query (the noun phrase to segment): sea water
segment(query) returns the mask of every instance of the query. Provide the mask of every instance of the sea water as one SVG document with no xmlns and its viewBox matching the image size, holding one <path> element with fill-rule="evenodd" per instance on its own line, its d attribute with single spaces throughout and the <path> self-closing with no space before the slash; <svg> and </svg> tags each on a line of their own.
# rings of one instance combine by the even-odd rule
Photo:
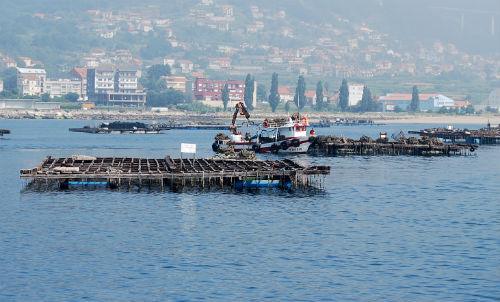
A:
<svg viewBox="0 0 500 302">
<path fill-rule="evenodd" d="M 68 132 L 68 128 L 84 126 L 88 121 L 56 120 L 1 120 L 0 127 L 13 131 L 0 139 L 0 301 L 367 301 L 498 301 L 500 297 L 500 238 L 499 165 L 500 146 L 481 146 L 472 156 L 450 157 L 372 156 L 330 157 L 292 156 L 294 160 L 306 165 L 330 165 L 332 173 L 323 180 L 324 190 L 313 192 L 283 192 L 279 190 L 253 190 L 249 193 L 228 190 L 205 192 L 190 189 L 183 193 L 155 190 L 112 190 L 103 188 L 42 191 L 24 190 L 26 182 L 19 178 L 19 170 L 35 167 L 48 155 L 59 157 L 80 154 L 99 156 L 155 157 L 179 156 L 180 142 L 197 144 L 197 157 L 212 156 L 211 145 L 217 131 L 170 130 L 163 134 L 127 134 L 105 135 Z M 358 138 L 363 135 L 377 137 L 380 132 L 395 133 L 445 125 L 390 124 L 392 125 L 317 128 L 316 133 Z M 458 127 L 478 128 L 483 125 L 454 125 Z M 261 158 L 283 158 L 273 154 Z"/>
</svg>

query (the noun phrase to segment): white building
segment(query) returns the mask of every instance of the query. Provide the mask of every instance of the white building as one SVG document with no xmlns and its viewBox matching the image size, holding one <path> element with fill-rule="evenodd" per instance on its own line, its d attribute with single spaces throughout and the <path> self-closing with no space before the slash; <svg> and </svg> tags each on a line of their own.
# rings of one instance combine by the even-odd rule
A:
<svg viewBox="0 0 500 302">
<path fill-rule="evenodd" d="M 354 83 L 348 83 L 349 93 L 348 106 L 354 106 L 358 104 L 361 100 L 363 96 L 363 94 L 364 84 Z"/>
<path fill-rule="evenodd" d="M 17 67 L 17 87 L 21 95 L 35 95 L 39 96 L 45 92 L 46 72 L 44 69 L 26 68 L 21 68 Z"/>
<path fill-rule="evenodd" d="M 74 93 L 78 95 L 81 100 L 82 96 L 82 84 L 81 80 L 77 79 L 71 79 L 65 78 L 67 79 L 46 79 L 45 92 L 49 94 L 51 98 L 56 97 L 60 97 L 69 93 Z"/>
<path fill-rule="evenodd" d="M 186 77 L 166 76 L 162 76 L 161 79 L 165 80 L 165 81 L 167 88 L 172 88 L 174 89 L 185 93 L 186 91 L 186 85 L 187 81 Z"/>
<path fill-rule="evenodd" d="M 146 99 L 146 94 L 138 85 L 138 70 L 134 68 L 116 68 L 112 66 L 105 67 L 103 66 L 96 69 L 87 69 L 87 94 L 89 101 L 93 101 L 99 103 L 109 105 L 136 106 L 144 106 Z"/>
<path fill-rule="evenodd" d="M 3 80 L 0 79 L 0 92 L 4 91 L 3 90 Z"/>
</svg>

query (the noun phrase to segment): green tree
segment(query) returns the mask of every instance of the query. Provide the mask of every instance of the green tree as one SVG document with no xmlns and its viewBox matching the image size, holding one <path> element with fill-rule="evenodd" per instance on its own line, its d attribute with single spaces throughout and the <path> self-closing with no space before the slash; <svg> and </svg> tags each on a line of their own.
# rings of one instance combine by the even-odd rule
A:
<svg viewBox="0 0 500 302">
<path fill-rule="evenodd" d="M 367 86 L 365 85 L 363 89 L 363 95 L 359 105 L 359 111 L 362 112 L 367 112 L 376 111 L 377 107 L 377 105 L 374 101 L 372 97 L 371 92 Z"/>
<path fill-rule="evenodd" d="M 347 80 L 345 79 L 343 79 L 340 89 L 339 94 L 339 105 L 341 109 L 341 111 L 346 111 L 348 107 L 349 94 L 349 90 Z"/>
<path fill-rule="evenodd" d="M 165 107 L 170 105 L 174 105 L 181 104 L 185 102 L 184 95 L 181 91 L 176 90 L 172 88 L 168 88 L 167 90 L 161 92 L 155 91 L 149 91 L 147 94 L 147 105 L 151 107 Z"/>
<path fill-rule="evenodd" d="M 255 79 L 249 74 L 247 74 L 245 81 L 244 97 L 244 101 L 246 106 L 248 110 L 252 110 L 254 109 L 253 104 L 253 97 L 255 86 L 254 88 Z"/>
<path fill-rule="evenodd" d="M 146 75 L 141 78 L 141 82 L 143 86 L 149 90 L 155 90 L 159 91 L 167 89 L 164 81 L 160 80 L 161 76 L 166 76 L 171 75 L 171 70 L 169 65 L 155 64 L 146 69 Z"/>
<path fill-rule="evenodd" d="M 321 80 L 319 81 L 318 81 L 316 89 L 316 109 L 319 111 L 321 111 L 325 105 L 323 99 L 323 85 Z"/>
<path fill-rule="evenodd" d="M 272 112 L 276 112 L 275 111 L 280 102 L 280 96 L 278 92 L 278 74 L 273 72 L 272 76 L 271 87 L 268 100 L 272 110 Z"/>
<path fill-rule="evenodd" d="M 419 102 L 420 104 L 419 98 L 419 94 L 417 86 L 413 86 L 412 94 L 412 98 L 408 109 L 409 112 L 415 112 L 419 111 Z"/>
<path fill-rule="evenodd" d="M 468 114 L 474 114 L 475 112 L 474 107 L 472 105 L 468 105 L 465 110 L 465 113 Z"/>
<path fill-rule="evenodd" d="M 306 89 L 306 85 L 304 77 L 300 74 L 298 81 L 294 98 L 294 102 L 298 109 L 302 109 L 305 106 L 306 102 L 305 93 Z"/>
<path fill-rule="evenodd" d="M 2 96 L 5 96 L 3 97 L 18 95 L 17 82 L 17 70 L 14 68 L 8 68 L 2 72 L 0 76 L 3 80 L 3 85 L 4 91 L 2 91 Z"/>
<path fill-rule="evenodd" d="M 50 102 L 52 100 L 49 93 L 45 93 L 41 95 L 41 101 L 44 102 Z"/>
<path fill-rule="evenodd" d="M 291 101 L 287 101 L 285 105 L 285 111 L 288 112 L 290 111 L 291 103 Z"/>
<path fill-rule="evenodd" d="M 79 95 L 75 93 L 69 93 L 63 96 L 63 97 L 66 101 L 71 102 L 76 102 L 78 101 Z"/>
<path fill-rule="evenodd" d="M 222 100 L 224 108 L 224 110 L 227 110 L 227 106 L 229 101 L 229 93 L 228 84 L 226 83 L 222 91 Z"/>
</svg>

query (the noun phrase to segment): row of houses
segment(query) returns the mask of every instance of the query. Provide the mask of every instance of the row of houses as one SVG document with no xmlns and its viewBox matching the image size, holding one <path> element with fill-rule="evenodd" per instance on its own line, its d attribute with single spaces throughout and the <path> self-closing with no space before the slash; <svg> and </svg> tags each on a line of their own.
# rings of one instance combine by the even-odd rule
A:
<svg viewBox="0 0 500 302">
<path fill-rule="evenodd" d="M 17 68 L 18 74 L 18 89 L 23 96 L 28 95 L 40 96 L 47 93 L 52 97 L 59 97 L 69 93 L 76 93 L 82 101 L 91 101 L 97 104 L 124 106 L 144 106 L 146 102 L 146 94 L 138 82 L 138 69 L 124 67 L 102 66 L 97 68 L 72 68 L 68 78 L 48 79 L 45 70 L 33 68 Z M 192 92 L 193 99 L 210 106 L 222 107 L 222 93 L 224 86 L 228 84 L 229 94 L 229 107 L 244 100 L 245 82 L 235 80 L 212 80 L 205 78 L 196 78 L 194 82 L 188 81 L 185 77 L 173 76 L 163 76 L 166 86 L 186 93 Z M 469 106 L 470 102 L 462 101 L 457 101 L 440 94 L 419 94 L 420 110 L 427 111 L 435 111 L 442 107 L 452 108 Z M 379 103 L 380 111 L 389 112 L 394 111 L 400 108 L 405 110 L 411 102 L 412 94 L 390 93 L 375 100 Z M 348 83 L 349 93 L 348 106 L 357 106 L 363 97 L 364 85 L 359 83 Z M 294 100 L 295 89 L 287 86 L 279 86 L 278 91 L 283 103 Z M 306 105 L 313 107 L 316 103 L 316 91 L 306 91 Z M 338 104 L 338 90 L 329 98 L 325 93 L 322 100 L 326 103 Z M 254 107 L 256 106 L 256 83 L 255 83 L 253 99 Z"/>
<path fill-rule="evenodd" d="M 77 94 L 80 101 L 91 101 L 99 104 L 127 106 L 144 106 L 146 101 L 146 94 L 138 83 L 138 70 L 133 68 L 108 66 L 102 66 L 95 68 L 73 68 L 65 78 L 52 79 L 48 78 L 45 69 L 29 68 L 17 68 L 17 87 L 20 94 L 24 96 L 41 96 L 47 93 L 51 98 L 60 97 L 72 93 Z"/>
</svg>

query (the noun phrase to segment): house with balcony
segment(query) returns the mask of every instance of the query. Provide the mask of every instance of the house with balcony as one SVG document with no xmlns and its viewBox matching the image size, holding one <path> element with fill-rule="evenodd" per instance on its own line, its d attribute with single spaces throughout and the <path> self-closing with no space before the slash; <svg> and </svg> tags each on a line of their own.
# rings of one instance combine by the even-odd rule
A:
<svg viewBox="0 0 500 302">
<path fill-rule="evenodd" d="M 134 68 L 124 67 L 103 66 L 87 70 L 87 90 L 88 100 L 95 103 L 110 106 L 128 106 L 141 107 L 145 105 L 146 101 L 146 93 L 138 86 L 138 70 Z"/>
<path fill-rule="evenodd" d="M 27 95 L 40 96 L 45 92 L 46 72 L 44 69 L 30 68 L 21 68 L 17 67 L 17 87 L 20 94 L 24 96 Z"/>
</svg>

